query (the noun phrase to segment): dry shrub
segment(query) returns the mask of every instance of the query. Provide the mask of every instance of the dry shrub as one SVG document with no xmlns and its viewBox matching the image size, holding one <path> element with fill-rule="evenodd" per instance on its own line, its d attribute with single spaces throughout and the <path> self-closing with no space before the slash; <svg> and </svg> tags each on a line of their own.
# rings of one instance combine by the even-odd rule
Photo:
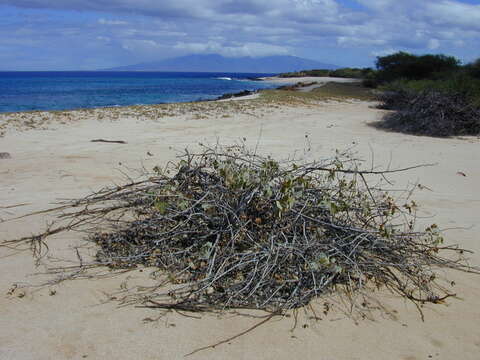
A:
<svg viewBox="0 0 480 360">
<path fill-rule="evenodd" d="M 334 158 L 314 162 L 280 161 L 259 155 L 241 146 L 225 147 L 205 147 L 197 154 L 186 153 L 180 161 L 146 175 L 146 180 L 106 189 L 56 208 L 60 223 L 43 234 L 3 243 L 11 247 L 28 242 L 37 246 L 45 242 L 48 235 L 74 230 L 88 232 L 87 240 L 97 245 L 96 258 L 90 262 L 83 260 L 77 269 L 67 268 L 60 280 L 89 276 L 87 270 L 97 267 L 126 271 L 140 267 L 152 267 L 161 273 L 157 285 L 129 296 L 125 301 L 161 308 L 195 311 L 215 311 L 230 308 L 249 308 L 280 312 L 305 306 L 318 297 L 332 293 L 341 288 L 352 300 L 358 292 L 384 287 L 420 305 L 426 302 L 437 303 L 452 295 L 436 281 L 435 268 L 450 268 L 465 271 L 474 271 L 461 260 L 464 251 L 455 246 L 443 245 L 443 239 L 437 225 L 432 225 L 422 232 L 415 229 L 416 203 L 407 199 L 399 200 L 377 187 L 368 186 L 368 177 L 381 178 L 392 171 L 360 171 L 358 162 L 348 153 L 340 153 Z"/>
<path fill-rule="evenodd" d="M 412 134 L 442 137 L 465 135 L 476 135 L 480 134 L 480 109 L 467 100 L 464 95 L 456 93 L 449 93 L 433 90 L 425 90 L 418 93 L 413 91 L 401 90 L 383 93 L 379 98 L 381 103 L 379 107 L 383 109 L 394 110 L 396 111 L 385 115 L 382 121 L 376 124 L 377 127 L 384 129 Z"/>
</svg>

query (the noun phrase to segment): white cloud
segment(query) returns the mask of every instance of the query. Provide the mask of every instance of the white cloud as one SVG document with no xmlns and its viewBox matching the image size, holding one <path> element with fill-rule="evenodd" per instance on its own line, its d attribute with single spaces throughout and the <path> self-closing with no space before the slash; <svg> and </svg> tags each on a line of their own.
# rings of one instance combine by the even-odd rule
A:
<svg viewBox="0 0 480 360">
<path fill-rule="evenodd" d="M 391 10 L 393 8 L 398 8 L 403 3 L 408 2 L 408 0 L 399 1 L 397 0 L 358 0 L 356 1 L 368 8 L 378 12 L 383 12 Z"/>
<path fill-rule="evenodd" d="M 148 52 L 155 51 L 162 47 L 162 45 L 153 40 L 149 40 L 141 39 L 143 40 L 134 39 L 130 39 L 122 42 L 122 48 L 129 51 L 136 52 Z"/>
<path fill-rule="evenodd" d="M 348 55 L 373 56 L 395 49 L 420 53 L 447 49 L 450 54 L 466 54 L 473 57 L 474 49 L 480 49 L 480 5 L 467 4 L 458 0 L 355 0 L 364 7 L 349 8 L 344 1 L 334 0 L 98 0 L 0 0 L 0 5 L 5 4 L 16 7 L 49 9 L 46 17 L 27 17 L 15 27 L 6 23 L 0 24 L 0 44 L 15 33 L 17 43 L 29 41 L 37 43 L 59 43 L 61 39 L 70 45 L 74 39 L 79 44 L 86 44 L 93 38 L 113 55 L 122 54 L 121 59 L 126 62 L 130 58 L 145 57 L 139 61 L 195 53 L 218 53 L 228 56 L 257 56 L 277 54 L 290 54 L 301 55 L 302 51 L 328 63 Z M 80 10 L 91 19 L 88 24 L 72 10 Z M 53 16 L 57 21 L 49 20 L 48 16 Z"/>
<path fill-rule="evenodd" d="M 428 3 L 425 8 L 425 16 L 429 18 L 434 24 L 451 25 L 460 26 L 458 27 L 480 30 L 480 5 L 467 4 L 456 1 L 442 0 L 444 1 L 439 1 Z"/>
<path fill-rule="evenodd" d="M 399 51 L 398 49 L 393 48 L 390 48 L 386 49 L 377 51 L 373 51 L 369 54 L 372 56 L 377 57 L 386 56 L 392 54 L 393 54 Z"/>
<path fill-rule="evenodd" d="M 440 46 L 440 41 L 437 39 L 430 39 L 428 42 L 428 49 L 433 50 L 438 49 Z"/>
<path fill-rule="evenodd" d="M 337 44 L 341 46 L 356 46 L 354 47 L 363 46 L 382 46 L 386 44 L 388 40 L 382 39 L 367 38 L 361 37 L 340 36 L 338 37 L 337 38 Z"/>
<path fill-rule="evenodd" d="M 97 36 L 96 39 L 100 41 L 109 42 L 112 40 L 108 37 L 102 36 Z"/>
<path fill-rule="evenodd" d="M 102 18 L 101 17 L 98 21 L 99 24 L 104 25 L 128 25 L 128 22 L 119 20 L 110 20 Z"/>
<path fill-rule="evenodd" d="M 287 47 L 262 43 L 250 42 L 242 44 L 231 44 L 227 45 L 214 41 L 209 41 L 205 43 L 189 43 L 179 42 L 173 47 L 177 50 L 188 53 L 202 53 L 206 54 L 211 53 L 215 53 L 230 57 L 237 57 L 246 56 L 257 57 L 273 55 L 284 55 L 290 52 Z"/>
</svg>

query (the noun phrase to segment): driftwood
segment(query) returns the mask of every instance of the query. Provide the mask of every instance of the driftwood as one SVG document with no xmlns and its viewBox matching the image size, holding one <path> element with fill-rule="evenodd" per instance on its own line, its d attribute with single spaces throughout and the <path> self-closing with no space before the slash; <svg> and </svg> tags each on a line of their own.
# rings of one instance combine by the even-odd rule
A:
<svg viewBox="0 0 480 360">
<path fill-rule="evenodd" d="M 127 142 L 122 140 L 112 140 L 98 139 L 94 139 L 90 141 L 93 142 L 97 142 L 110 143 L 127 144 Z"/>
<path fill-rule="evenodd" d="M 245 90 L 240 92 L 234 93 L 227 93 L 220 96 L 213 100 L 213 101 L 230 99 L 233 98 L 242 97 L 252 95 L 257 93 L 258 92 L 254 91 Z"/>
</svg>

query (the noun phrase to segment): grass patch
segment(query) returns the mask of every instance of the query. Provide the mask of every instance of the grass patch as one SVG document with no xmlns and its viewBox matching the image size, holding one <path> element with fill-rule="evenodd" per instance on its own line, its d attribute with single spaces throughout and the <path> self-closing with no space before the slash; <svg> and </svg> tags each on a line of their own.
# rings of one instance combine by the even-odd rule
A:
<svg viewBox="0 0 480 360">
<path fill-rule="evenodd" d="M 273 102 L 286 103 L 313 103 L 319 101 L 333 100 L 342 101 L 354 99 L 356 100 L 369 101 L 375 100 L 375 95 L 371 90 L 363 86 L 360 82 L 350 83 L 342 83 L 330 82 L 309 92 L 281 90 L 269 90 L 263 91 L 260 100 Z"/>
</svg>

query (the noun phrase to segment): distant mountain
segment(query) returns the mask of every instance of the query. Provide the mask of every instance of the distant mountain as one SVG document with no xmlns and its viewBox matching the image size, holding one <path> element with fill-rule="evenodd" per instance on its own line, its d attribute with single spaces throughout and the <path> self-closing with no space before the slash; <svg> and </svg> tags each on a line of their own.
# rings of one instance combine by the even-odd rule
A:
<svg viewBox="0 0 480 360">
<path fill-rule="evenodd" d="M 227 72 L 250 73 L 276 73 L 315 69 L 336 69 L 338 66 L 292 56 L 272 56 L 255 58 L 251 57 L 228 58 L 215 54 L 208 55 L 190 55 L 158 61 L 105 69 L 103 71 L 154 71 L 177 72 Z"/>
</svg>

